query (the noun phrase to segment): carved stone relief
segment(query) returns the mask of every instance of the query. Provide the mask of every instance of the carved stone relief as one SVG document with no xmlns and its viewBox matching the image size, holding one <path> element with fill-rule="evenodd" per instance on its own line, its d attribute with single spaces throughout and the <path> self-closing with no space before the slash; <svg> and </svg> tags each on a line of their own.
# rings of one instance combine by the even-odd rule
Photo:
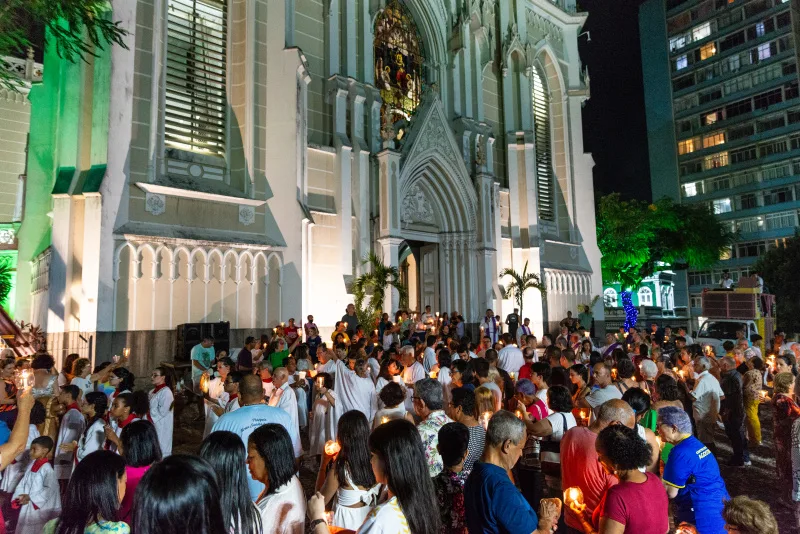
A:
<svg viewBox="0 0 800 534">
<path fill-rule="evenodd" d="M 408 224 L 417 222 L 420 223 L 431 224 L 435 223 L 432 205 L 423 192 L 417 185 L 413 185 L 408 191 L 402 202 L 402 210 L 401 215 L 403 223 Z"/>
<path fill-rule="evenodd" d="M 165 212 L 166 206 L 165 196 L 161 194 L 150 193 L 146 193 L 145 206 L 145 210 L 155 216 L 161 215 Z"/>
<path fill-rule="evenodd" d="M 245 226 L 249 226 L 255 222 L 255 208 L 252 206 L 247 206 L 239 205 L 239 222 Z"/>
</svg>

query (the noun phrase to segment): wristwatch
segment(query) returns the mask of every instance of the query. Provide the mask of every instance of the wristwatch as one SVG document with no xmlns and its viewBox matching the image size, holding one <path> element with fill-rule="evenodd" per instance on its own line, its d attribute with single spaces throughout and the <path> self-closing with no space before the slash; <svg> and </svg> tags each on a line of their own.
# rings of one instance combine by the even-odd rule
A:
<svg viewBox="0 0 800 534">
<path fill-rule="evenodd" d="M 326 522 L 325 519 L 316 519 L 310 522 L 310 530 L 313 532 L 317 525 L 322 524 Z"/>
</svg>

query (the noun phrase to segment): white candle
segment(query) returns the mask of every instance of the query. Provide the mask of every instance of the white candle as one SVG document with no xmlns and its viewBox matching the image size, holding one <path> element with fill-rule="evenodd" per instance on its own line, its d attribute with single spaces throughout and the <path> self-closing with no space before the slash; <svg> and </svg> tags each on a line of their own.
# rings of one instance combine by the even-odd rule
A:
<svg viewBox="0 0 800 534">
<path fill-rule="evenodd" d="M 306 373 L 305 371 L 301 371 L 297 374 L 299 375 L 299 379 L 300 381 L 304 381 L 306 378 Z"/>
<path fill-rule="evenodd" d="M 393 381 L 398 384 L 402 384 L 402 377 L 398 376 L 400 375 L 397 375 L 393 376 Z"/>
<path fill-rule="evenodd" d="M 480 421 L 485 430 L 488 430 L 489 421 L 490 421 L 492 414 L 491 412 L 487 411 L 480 416 Z"/>
</svg>

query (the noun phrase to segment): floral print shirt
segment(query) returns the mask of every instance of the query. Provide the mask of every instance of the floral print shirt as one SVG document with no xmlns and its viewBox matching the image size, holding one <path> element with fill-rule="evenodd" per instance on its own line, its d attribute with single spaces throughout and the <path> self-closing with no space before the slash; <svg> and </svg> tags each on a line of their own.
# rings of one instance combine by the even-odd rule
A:
<svg viewBox="0 0 800 534">
<path fill-rule="evenodd" d="M 437 449 L 438 445 L 438 433 L 442 426 L 453 421 L 448 417 L 443 410 L 438 410 L 430 413 L 428 417 L 422 422 L 417 427 L 419 433 L 422 441 L 423 447 L 431 478 L 435 477 L 443 470 L 443 465 L 441 457 Z"/>
<path fill-rule="evenodd" d="M 459 474 L 448 469 L 444 469 L 433 479 L 436 497 L 442 521 L 441 534 L 468 534 L 465 513 L 464 487 L 467 476 L 466 472 L 462 470 Z"/>
</svg>

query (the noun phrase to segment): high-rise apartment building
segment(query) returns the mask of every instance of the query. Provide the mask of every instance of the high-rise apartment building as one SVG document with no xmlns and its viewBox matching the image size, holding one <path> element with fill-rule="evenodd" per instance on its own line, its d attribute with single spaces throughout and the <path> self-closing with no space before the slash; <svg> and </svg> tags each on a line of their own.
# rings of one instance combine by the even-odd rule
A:
<svg viewBox="0 0 800 534">
<path fill-rule="evenodd" d="M 690 271 L 676 280 L 676 305 L 689 304 L 695 317 L 700 313 L 700 295 L 703 288 L 718 285 L 723 271 L 729 270 L 734 280 L 749 275 L 757 258 L 792 235 L 797 230 L 800 186 L 800 97 L 796 33 L 800 25 L 800 2 L 792 0 L 647 0 L 640 9 L 640 27 L 653 199 L 667 196 L 686 203 L 705 203 L 739 235 L 728 256 L 712 271 Z"/>
</svg>

